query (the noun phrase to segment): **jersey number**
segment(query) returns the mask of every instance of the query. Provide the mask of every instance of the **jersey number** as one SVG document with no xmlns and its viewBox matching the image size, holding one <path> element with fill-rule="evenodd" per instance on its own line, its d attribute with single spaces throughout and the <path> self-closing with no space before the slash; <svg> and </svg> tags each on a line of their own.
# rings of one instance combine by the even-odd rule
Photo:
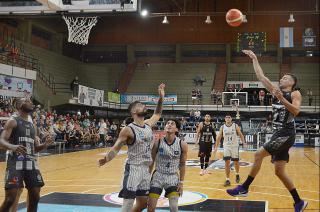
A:
<svg viewBox="0 0 320 212">
<path fill-rule="evenodd" d="M 168 168 L 170 168 L 170 162 L 168 162 L 165 167 Z"/>
</svg>

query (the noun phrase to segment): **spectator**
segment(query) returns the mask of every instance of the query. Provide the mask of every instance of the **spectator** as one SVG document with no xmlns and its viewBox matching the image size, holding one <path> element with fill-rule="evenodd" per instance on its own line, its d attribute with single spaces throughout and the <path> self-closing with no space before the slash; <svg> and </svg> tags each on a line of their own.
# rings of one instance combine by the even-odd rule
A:
<svg viewBox="0 0 320 212">
<path fill-rule="evenodd" d="M 217 94 L 217 104 L 222 104 L 220 105 L 224 104 L 222 102 L 222 92 L 218 91 L 217 92 L 216 96 Z"/>
<path fill-rule="evenodd" d="M 181 119 L 181 129 L 182 131 L 186 131 L 187 123 L 186 119 L 183 117 Z"/>
<path fill-rule="evenodd" d="M 195 111 L 192 109 L 190 112 L 190 122 L 194 122 L 195 120 Z"/>
<path fill-rule="evenodd" d="M 256 90 L 254 91 L 253 92 L 251 100 L 251 104 L 254 105 L 258 105 L 258 101 L 259 97 Z"/>
<path fill-rule="evenodd" d="M 198 110 L 194 112 L 195 120 L 195 122 L 200 122 L 201 120 L 201 114 L 200 110 Z"/>
<path fill-rule="evenodd" d="M 71 90 L 73 95 L 71 96 L 74 98 L 78 98 L 78 91 L 79 85 L 78 76 L 76 76 L 72 82 L 71 81 L 70 88 Z"/>
<path fill-rule="evenodd" d="M 106 121 L 105 123 L 104 119 L 100 119 L 100 121 L 99 132 L 98 130 L 100 137 L 100 144 L 101 142 L 104 143 L 106 134 L 107 134 L 107 130 L 108 132 Z"/>
<path fill-rule="evenodd" d="M 197 97 L 197 104 L 201 104 L 202 98 L 202 93 L 200 89 L 197 89 L 196 93 Z"/>
<path fill-rule="evenodd" d="M 214 105 L 217 104 L 217 93 L 214 88 L 213 90 L 212 88 L 211 95 L 211 100 Z"/>
<path fill-rule="evenodd" d="M 111 126 L 110 127 L 110 136 L 113 136 L 111 137 L 116 138 L 117 134 L 118 127 L 115 122 L 112 122 Z"/>
<path fill-rule="evenodd" d="M 194 106 L 197 101 L 197 92 L 194 88 L 191 93 L 192 101 L 192 103 Z"/>
<path fill-rule="evenodd" d="M 265 94 L 265 92 L 262 88 L 259 92 L 259 98 L 260 106 L 264 106 Z"/>
<path fill-rule="evenodd" d="M 312 90 L 308 89 L 307 91 L 308 101 L 308 105 L 311 106 L 312 106 L 313 97 L 313 93 Z"/>
</svg>

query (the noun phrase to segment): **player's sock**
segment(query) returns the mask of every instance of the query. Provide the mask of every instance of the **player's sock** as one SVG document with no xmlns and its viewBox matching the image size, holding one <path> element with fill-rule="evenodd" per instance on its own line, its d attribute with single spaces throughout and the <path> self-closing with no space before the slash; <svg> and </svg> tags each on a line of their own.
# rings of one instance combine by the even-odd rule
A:
<svg viewBox="0 0 320 212">
<path fill-rule="evenodd" d="M 240 174 L 236 172 L 236 175 L 238 175 Z"/>
<path fill-rule="evenodd" d="M 132 208 L 133 208 L 134 200 L 135 199 L 123 199 L 123 204 L 121 210 L 121 212 L 131 212 Z"/>
<path fill-rule="evenodd" d="M 226 178 L 226 181 L 230 181 L 230 178 Z"/>
<path fill-rule="evenodd" d="M 210 157 L 209 156 L 205 156 L 205 170 L 208 166 L 208 165 Z"/>
<path fill-rule="evenodd" d="M 296 189 L 297 188 L 295 188 L 290 191 L 290 192 L 293 198 L 295 203 L 299 203 L 301 200 L 299 195 Z"/>
<path fill-rule="evenodd" d="M 204 169 L 204 156 L 203 158 L 201 155 L 200 160 L 201 169 Z"/>
<path fill-rule="evenodd" d="M 207 161 L 204 165 L 204 168 L 207 169 L 208 165 Z"/>
<path fill-rule="evenodd" d="M 251 183 L 252 183 L 254 179 L 255 178 L 248 175 L 248 176 L 246 180 L 242 185 L 244 189 L 248 190 Z"/>
</svg>

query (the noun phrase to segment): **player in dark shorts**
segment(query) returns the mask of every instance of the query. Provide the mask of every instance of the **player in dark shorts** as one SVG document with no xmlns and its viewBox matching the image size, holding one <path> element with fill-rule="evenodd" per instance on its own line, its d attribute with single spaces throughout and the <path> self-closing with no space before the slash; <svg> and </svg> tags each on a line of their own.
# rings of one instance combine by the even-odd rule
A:
<svg viewBox="0 0 320 212">
<path fill-rule="evenodd" d="M 266 88 L 268 90 L 275 96 L 272 106 L 273 110 L 273 125 L 274 133 L 270 140 L 263 145 L 255 154 L 254 163 L 248 176 L 245 182 L 233 189 L 228 189 L 227 193 L 232 196 L 247 196 L 250 184 L 251 184 L 258 173 L 260 169 L 263 159 L 271 154 L 272 161 L 275 167 L 275 174 L 282 182 L 291 194 L 294 200 L 294 204 L 295 212 L 302 212 L 307 207 L 308 203 L 300 198 L 296 189 L 291 179 L 285 171 L 286 164 L 289 160 L 289 156 L 288 152 L 295 142 L 295 134 L 294 117 L 298 115 L 300 111 L 300 107 L 302 99 L 300 92 L 294 89 L 298 79 L 292 74 L 286 74 L 280 79 L 279 88 L 275 87 L 271 82 L 264 74 L 262 69 L 260 66 L 256 56 L 251 50 L 244 50 L 242 51 L 252 59 L 255 72 L 258 78 Z"/>
<path fill-rule="evenodd" d="M 207 167 L 208 167 L 209 159 L 210 159 L 213 145 L 213 139 L 216 140 L 216 136 L 215 127 L 214 123 L 211 122 L 211 116 L 208 114 L 206 114 L 203 122 L 200 123 L 197 129 L 196 142 L 196 144 L 199 144 L 199 150 L 198 157 L 200 157 L 200 164 L 201 168 L 200 175 L 208 174 Z"/>
<path fill-rule="evenodd" d="M 36 129 L 33 124 L 28 120 L 29 114 L 33 111 L 34 107 L 30 99 L 24 98 L 17 101 L 18 114 L 16 116 L 12 116 L 7 122 L 1 135 L 0 140 L 0 147 L 9 150 L 7 161 L 7 166 L 5 176 L 5 198 L 0 208 L 0 212 L 7 212 L 13 205 L 19 193 L 24 186 L 24 183 L 28 191 L 28 199 L 27 212 L 33 212 L 37 211 L 37 208 L 40 197 L 40 190 L 44 183 L 38 167 L 36 152 L 40 151 L 44 149 L 53 142 L 51 135 L 47 135 L 42 139 L 46 140 L 41 145 L 36 134 Z"/>
</svg>

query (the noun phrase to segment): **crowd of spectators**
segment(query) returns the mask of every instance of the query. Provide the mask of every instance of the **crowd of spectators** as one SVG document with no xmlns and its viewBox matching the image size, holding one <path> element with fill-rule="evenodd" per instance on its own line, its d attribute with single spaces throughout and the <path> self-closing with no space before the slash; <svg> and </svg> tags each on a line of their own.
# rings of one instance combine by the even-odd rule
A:
<svg viewBox="0 0 320 212">
<path fill-rule="evenodd" d="M 102 118 L 98 120 L 90 116 L 89 116 L 88 112 L 81 114 L 79 110 L 76 114 L 64 114 L 66 115 L 59 114 L 54 110 L 51 112 L 42 109 L 39 104 L 31 115 L 34 124 L 37 128 L 37 132 L 40 137 L 48 133 L 50 133 L 55 139 L 55 141 L 62 142 L 66 142 L 66 148 L 77 148 L 84 145 L 95 146 L 100 146 L 113 145 L 118 133 L 119 126 L 114 122 L 110 123 L 109 120 Z M 6 121 L 6 117 L 8 118 L 15 113 L 12 99 L 8 99 L 4 100 L 0 100 L 0 130 L 1 132 Z"/>
</svg>

